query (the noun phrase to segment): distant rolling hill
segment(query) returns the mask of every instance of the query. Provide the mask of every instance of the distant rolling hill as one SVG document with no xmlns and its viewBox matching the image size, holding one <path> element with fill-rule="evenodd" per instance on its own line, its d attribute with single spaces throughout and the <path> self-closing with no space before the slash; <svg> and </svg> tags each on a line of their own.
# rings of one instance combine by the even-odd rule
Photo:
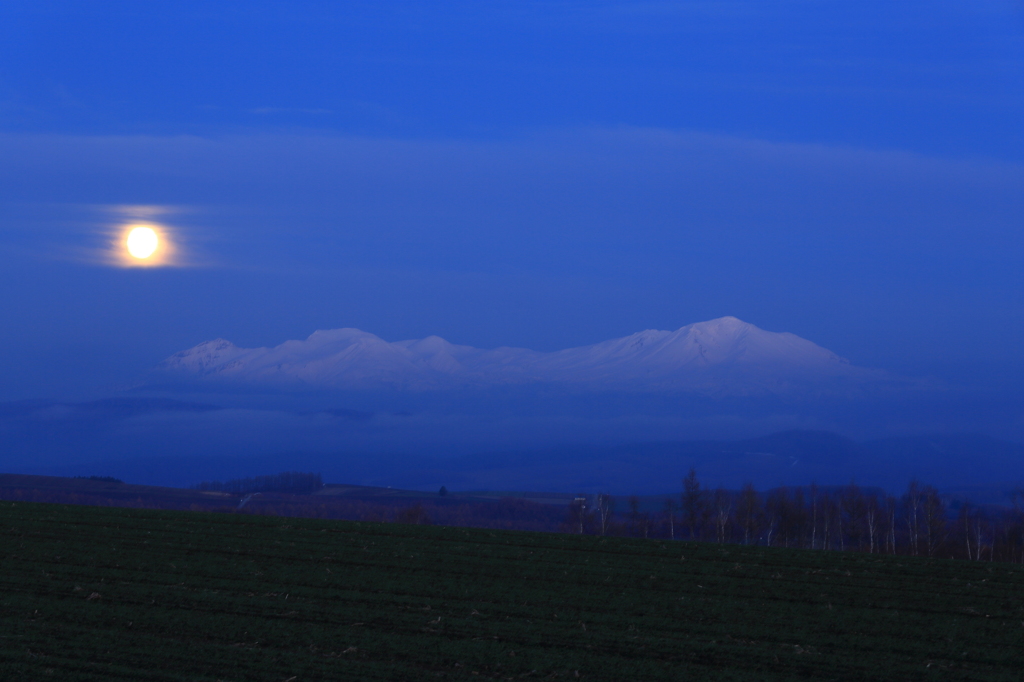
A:
<svg viewBox="0 0 1024 682">
<path fill-rule="evenodd" d="M 31 469 L 7 465 L 8 470 L 59 475 L 111 475 L 128 481 L 158 485 L 188 485 L 202 480 L 232 478 L 289 470 L 320 471 L 326 479 L 366 485 L 436 491 L 443 484 L 451 490 L 491 490 L 605 492 L 621 495 L 670 493 L 679 489 L 681 479 L 692 466 L 705 485 L 737 489 L 749 481 L 762 490 L 781 485 L 842 485 L 852 482 L 899 492 L 914 478 L 949 492 L 958 492 L 978 502 L 1008 503 L 1007 493 L 1024 485 L 1024 446 L 979 435 L 930 435 L 857 442 L 831 432 L 786 431 L 754 439 L 685 441 L 483 452 L 456 457 L 350 451 L 327 453 L 286 451 L 275 454 L 223 456 L 102 457 L 98 452 L 88 459 Z"/>
<path fill-rule="evenodd" d="M 928 435 L 857 442 L 831 432 L 789 431 L 752 439 L 731 441 L 694 441 L 628 444 L 605 447 L 581 447 L 505 453 L 484 453 L 397 471 L 393 475 L 394 485 L 415 487 L 439 481 L 457 489 L 549 489 L 593 491 L 656 493 L 678 489 L 681 479 L 692 466 L 706 485 L 737 489 L 749 481 L 761 489 L 782 485 L 840 485 L 852 482 L 901 492 L 912 479 L 969 497 L 979 502 L 1008 503 L 1008 492 L 1024 486 L 1024 446 L 979 435 Z"/>
</svg>

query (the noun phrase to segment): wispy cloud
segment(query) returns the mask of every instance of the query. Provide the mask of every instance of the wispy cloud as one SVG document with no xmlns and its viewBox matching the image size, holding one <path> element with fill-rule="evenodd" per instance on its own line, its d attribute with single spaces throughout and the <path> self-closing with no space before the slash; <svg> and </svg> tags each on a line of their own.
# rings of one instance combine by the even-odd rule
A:
<svg viewBox="0 0 1024 682">
<path fill-rule="evenodd" d="M 22 214 L 33 212 L 35 224 L 23 226 L 31 236 L 14 243 L 0 244 L 9 253 L 20 253 L 25 257 L 118 268 L 176 268 L 214 265 L 212 259 L 202 254 L 190 229 L 178 223 L 176 217 L 197 212 L 196 207 L 164 205 L 119 205 L 31 204 L 20 206 Z M 129 248 L 129 235 L 136 229 L 150 232 L 156 241 L 145 254 Z M 49 223 L 40 228 L 37 222 Z"/>
<path fill-rule="evenodd" d="M 333 113 L 332 110 L 321 108 L 304 108 L 282 107 L 273 107 L 266 106 L 249 109 L 249 113 L 262 115 L 281 114 L 299 114 L 320 115 Z"/>
</svg>

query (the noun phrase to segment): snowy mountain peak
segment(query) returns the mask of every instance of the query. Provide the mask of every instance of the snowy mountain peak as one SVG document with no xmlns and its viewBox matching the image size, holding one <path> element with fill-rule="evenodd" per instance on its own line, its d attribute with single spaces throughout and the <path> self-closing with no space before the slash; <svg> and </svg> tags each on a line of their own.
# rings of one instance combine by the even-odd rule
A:
<svg viewBox="0 0 1024 682">
<path fill-rule="evenodd" d="M 205 341 L 190 349 L 178 352 L 163 362 L 162 366 L 174 368 L 200 375 L 204 375 L 222 368 L 224 364 L 232 361 L 245 352 L 245 349 L 241 349 L 225 339 L 220 338 L 209 341 Z"/>
<path fill-rule="evenodd" d="M 453 344 L 438 336 L 390 343 L 370 333 L 352 328 L 316 331 L 303 341 L 287 341 L 273 348 L 242 349 L 221 338 L 203 343 L 165 359 L 158 370 L 189 378 L 326 389 L 387 387 L 413 389 L 541 383 L 571 384 L 600 389 L 695 391 L 722 393 L 780 392 L 790 385 L 841 380 L 859 383 L 884 380 L 884 373 L 855 367 L 828 350 L 793 334 L 769 332 L 731 316 L 687 325 L 674 331 L 650 330 L 596 344 L 547 353 L 508 347 L 486 350 Z"/>
</svg>

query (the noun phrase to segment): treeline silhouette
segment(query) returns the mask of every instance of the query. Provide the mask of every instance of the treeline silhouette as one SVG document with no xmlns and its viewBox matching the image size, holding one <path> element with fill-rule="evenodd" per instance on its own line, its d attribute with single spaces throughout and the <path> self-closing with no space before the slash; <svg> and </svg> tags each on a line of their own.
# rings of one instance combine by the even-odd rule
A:
<svg viewBox="0 0 1024 682">
<path fill-rule="evenodd" d="M 901 496 L 857 485 L 784 487 L 761 491 L 748 484 L 738 491 L 705 488 L 692 469 L 682 482 L 681 492 L 674 496 L 617 499 L 608 494 L 579 495 L 566 507 L 562 504 L 543 504 L 510 496 L 496 501 L 462 496 L 457 493 L 408 495 L 398 497 L 309 495 L 324 486 L 319 474 L 290 472 L 221 482 L 205 482 L 188 489 L 160 488 L 123 484 L 105 477 L 70 479 L 0 474 L 0 500 L 184 510 L 382 522 L 413 523 L 665 539 L 992 561 L 1024 563 L 1024 489 L 1012 495 L 1010 506 L 981 506 L 941 496 L 934 487 L 913 481 Z"/>
<path fill-rule="evenodd" d="M 202 482 L 191 487 L 196 490 L 223 492 L 243 495 L 252 493 L 275 492 L 298 494 L 302 494 L 314 492 L 323 488 L 323 481 L 320 473 L 283 472 L 278 474 L 235 479 L 222 482 L 218 481 Z"/>
<path fill-rule="evenodd" d="M 841 487 L 779 487 L 760 494 L 750 483 L 737 492 L 703 487 L 692 469 L 683 481 L 679 499 L 667 498 L 660 511 L 642 511 L 639 497 L 627 497 L 623 509 L 611 495 L 579 496 L 570 504 L 564 527 L 568 532 L 618 535 L 771 546 L 1024 563 L 1024 490 L 1013 494 L 1011 507 L 977 506 L 965 501 L 946 502 L 935 488 L 912 480 L 903 496 L 895 496 L 876 489 L 861 488 L 853 484 Z"/>
<path fill-rule="evenodd" d="M 27 485 L 0 486 L 0 500 L 63 504 L 191 511 L 378 522 L 459 526 L 494 529 L 557 532 L 562 529 L 564 518 L 563 505 L 543 504 L 511 497 L 494 500 L 471 500 L 429 495 L 419 498 L 338 497 L 276 492 L 266 492 L 252 497 L 240 509 L 239 501 L 252 493 L 208 497 L 194 489 L 146 488 L 141 486 L 123 485 L 118 488 L 91 491 L 63 488 Z"/>
<path fill-rule="evenodd" d="M 541 504 L 527 500 L 509 497 L 485 501 L 452 499 L 447 497 L 396 499 L 301 497 L 272 495 L 254 498 L 242 509 L 234 512 L 261 515 L 381 522 L 469 527 L 493 529 L 556 532 L 562 530 L 565 509 L 561 505 Z"/>
</svg>

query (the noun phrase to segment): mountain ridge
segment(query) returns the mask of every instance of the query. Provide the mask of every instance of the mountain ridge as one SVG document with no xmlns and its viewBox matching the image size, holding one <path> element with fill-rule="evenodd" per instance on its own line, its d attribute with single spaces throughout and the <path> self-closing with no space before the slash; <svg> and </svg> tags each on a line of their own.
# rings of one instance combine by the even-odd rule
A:
<svg viewBox="0 0 1024 682">
<path fill-rule="evenodd" d="M 316 331 L 304 340 L 290 340 L 272 348 L 241 348 L 224 339 L 214 339 L 170 356 L 157 367 L 157 372 L 197 380 L 329 389 L 389 387 L 410 390 L 553 383 L 612 389 L 671 390 L 732 394 L 785 393 L 793 389 L 845 383 L 848 387 L 889 382 L 894 378 L 884 372 L 855 366 L 835 353 L 791 333 L 769 332 L 734 317 L 722 317 L 668 331 L 651 329 L 594 344 L 549 352 L 512 347 L 485 349 L 453 344 L 438 336 L 392 342 L 355 328 Z"/>
</svg>

